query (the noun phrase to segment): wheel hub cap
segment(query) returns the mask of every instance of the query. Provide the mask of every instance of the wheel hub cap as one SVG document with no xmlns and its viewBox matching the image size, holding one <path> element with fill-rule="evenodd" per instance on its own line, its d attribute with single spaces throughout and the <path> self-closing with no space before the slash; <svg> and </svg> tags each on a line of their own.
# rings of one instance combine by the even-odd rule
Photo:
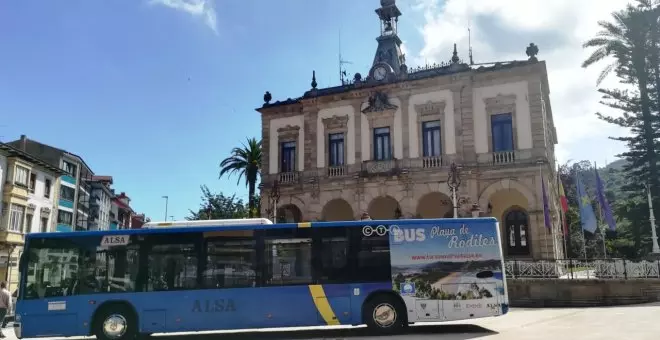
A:
<svg viewBox="0 0 660 340">
<path fill-rule="evenodd" d="M 395 308 L 389 304 L 380 304 L 374 309 L 373 316 L 373 320 L 381 327 L 388 327 L 395 323 L 397 317 Z"/>
<path fill-rule="evenodd" d="M 109 338 L 113 338 L 114 339 L 119 338 L 125 334 L 127 327 L 127 321 L 122 315 L 114 314 L 107 317 L 103 324 L 103 331 L 105 335 Z"/>
</svg>

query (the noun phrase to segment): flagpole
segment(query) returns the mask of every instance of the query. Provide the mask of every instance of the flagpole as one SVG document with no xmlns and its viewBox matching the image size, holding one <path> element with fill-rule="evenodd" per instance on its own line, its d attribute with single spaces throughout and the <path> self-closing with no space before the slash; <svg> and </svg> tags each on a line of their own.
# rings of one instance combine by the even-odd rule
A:
<svg viewBox="0 0 660 340">
<path fill-rule="evenodd" d="M 606 234 L 604 226 L 601 225 L 603 224 L 602 209 L 603 209 L 601 201 L 600 201 L 597 196 L 598 206 L 599 226 L 601 233 L 602 238 L 603 254 L 605 259 L 607 259 L 607 255 L 606 246 L 605 240 Z M 597 171 L 597 165 L 598 164 L 594 163 L 594 168 L 595 174 Z M 598 182 L 596 185 L 598 186 Z"/>
<path fill-rule="evenodd" d="M 560 201 L 560 207 L 559 211 L 560 215 L 560 221 L 562 230 L 562 234 L 564 250 L 564 257 L 565 259 L 569 258 L 568 252 L 567 237 L 569 232 L 567 223 L 565 219 L 566 217 L 563 211 L 563 203 L 561 202 L 562 198 L 562 189 L 563 185 L 561 182 L 560 172 L 559 165 L 557 165 L 557 188 Z"/>
<path fill-rule="evenodd" d="M 581 232 L 580 232 L 582 240 L 583 246 L 583 251 L 585 262 L 588 258 L 587 257 L 586 243 L 586 239 L 584 235 L 584 227 L 581 222 L 580 224 L 580 228 Z M 576 175 L 575 173 L 576 179 L 576 188 L 578 188 L 580 184 L 580 179 L 578 170 L 576 168 Z M 578 197 L 578 199 L 581 199 L 581 197 Z"/>
</svg>

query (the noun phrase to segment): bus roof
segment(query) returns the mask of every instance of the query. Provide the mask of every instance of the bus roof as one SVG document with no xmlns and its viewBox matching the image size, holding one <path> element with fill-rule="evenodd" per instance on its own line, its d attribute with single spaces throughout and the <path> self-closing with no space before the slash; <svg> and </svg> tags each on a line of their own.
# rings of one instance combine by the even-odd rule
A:
<svg viewBox="0 0 660 340">
<path fill-rule="evenodd" d="M 265 218 L 246 218 L 242 219 L 237 219 L 193 220 L 176 221 L 154 222 L 145 223 L 142 228 L 157 228 L 186 227 L 206 227 L 229 226 L 261 225 L 272 224 L 274 223 L 270 220 Z"/>
<path fill-rule="evenodd" d="M 270 229 L 324 227 L 359 227 L 367 225 L 376 226 L 381 225 L 399 225 L 399 226 L 429 223 L 497 223 L 496 219 L 492 217 L 484 217 L 482 218 L 461 218 L 419 219 L 379 220 L 347 221 L 322 222 L 280 223 L 264 223 L 260 224 L 256 223 L 230 224 L 224 224 L 181 226 L 177 225 L 156 227 L 156 228 L 125 229 L 113 230 L 91 231 L 53 232 L 41 233 L 30 233 L 26 235 L 26 239 L 37 238 L 62 238 L 92 236 L 99 236 L 111 234 L 124 235 L 163 233 L 210 232 L 215 231 L 238 230 L 257 230 Z M 262 220 L 260 219 L 250 219 L 253 220 Z M 214 220 L 206 220 L 210 222 Z"/>
</svg>

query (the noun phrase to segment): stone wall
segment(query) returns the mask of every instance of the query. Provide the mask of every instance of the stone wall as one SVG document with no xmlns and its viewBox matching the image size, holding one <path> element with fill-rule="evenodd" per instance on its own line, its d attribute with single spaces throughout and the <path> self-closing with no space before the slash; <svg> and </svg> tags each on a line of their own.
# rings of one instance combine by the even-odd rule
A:
<svg viewBox="0 0 660 340">
<path fill-rule="evenodd" d="M 511 307 L 584 307 L 620 305 L 653 302 L 660 301 L 660 279 L 599 280 L 535 279 L 508 279 L 507 283 L 510 303 Z"/>
</svg>

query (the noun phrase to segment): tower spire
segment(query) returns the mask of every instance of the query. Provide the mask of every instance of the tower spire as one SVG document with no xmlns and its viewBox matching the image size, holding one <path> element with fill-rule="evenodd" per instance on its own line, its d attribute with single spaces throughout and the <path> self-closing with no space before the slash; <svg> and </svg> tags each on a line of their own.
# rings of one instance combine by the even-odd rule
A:
<svg viewBox="0 0 660 340">
<path fill-rule="evenodd" d="M 376 38 L 378 45 L 373 63 L 373 68 L 378 64 L 382 67 L 390 68 L 390 72 L 394 73 L 398 75 L 400 73 L 405 62 L 401 47 L 402 42 L 398 35 L 398 20 L 402 13 L 397 6 L 395 0 L 380 0 L 381 7 L 375 10 L 380 22 L 380 36 Z"/>
</svg>

